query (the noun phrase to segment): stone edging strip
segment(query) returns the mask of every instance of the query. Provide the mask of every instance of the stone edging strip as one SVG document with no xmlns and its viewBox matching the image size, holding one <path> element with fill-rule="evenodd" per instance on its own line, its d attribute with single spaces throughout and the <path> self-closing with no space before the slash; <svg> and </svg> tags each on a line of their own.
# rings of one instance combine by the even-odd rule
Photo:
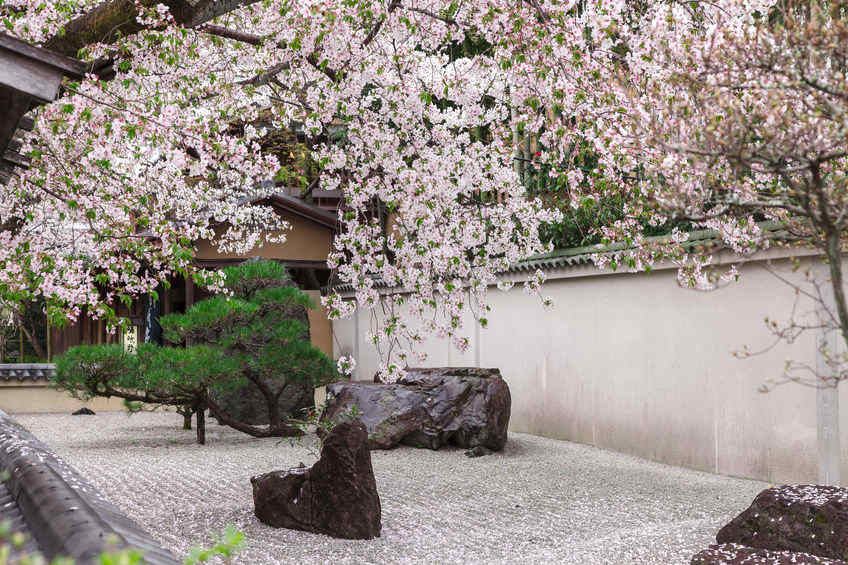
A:
<svg viewBox="0 0 848 565">
<path fill-rule="evenodd" d="M 0 472 L 8 473 L 5 480 L 6 487 L 17 504 L 42 553 L 49 559 L 59 556 L 71 557 L 80 565 L 94 564 L 102 552 L 133 548 L 140 552 L 148 565 L 176 565 L 180 563 L 170 552 L 163 548 L 136 523 L 124 514 L 76 471 L 43 443 L 0 409 Z"/>
</svg>

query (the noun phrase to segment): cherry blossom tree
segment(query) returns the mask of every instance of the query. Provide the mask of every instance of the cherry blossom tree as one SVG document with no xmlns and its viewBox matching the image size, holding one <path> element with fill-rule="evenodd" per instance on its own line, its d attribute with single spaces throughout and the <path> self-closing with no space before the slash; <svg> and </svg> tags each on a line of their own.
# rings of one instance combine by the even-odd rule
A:
<svg viewBox="0 0 848 565">
<path fill-rule="evenodd" d="M 283 228 L 268 210 L 242 204 L 273 189 L 266 180 L 284 177 L 279 160 L 259 149 L 269 132 L 298 128 L 307 136 L 322 189 L 342 189 L 341 228 L 329 260 L 337 282 L 354 289 L 355 302 L 332 293 L 324 299 L 330 318 L 348 316 L 357 308 L 372 313 L 372 338 L 383 354 L 382 375 L 395 378 L 428 335 L 450 339 L 458 348 L 467 348 L 466 313 L 485 326 L 489 288 L 509 265 L 550 248 L 540 237 L 540 226 L 561 220 L 561 211 L 545 208 L 544 187 L 564 189 L 566 208 L 611 197 L 624 204 L 615 221 L 598 229 L 606 242 L 625 244 L 617 263 L 636 271 L 662 260 L 679 263 L 682 283 L 704 288 L 737 275 L 709 270 L 710 257 L 685 251 L 686 232 L 675 230 L 662 241 L 645 239 L 644 226 L 661 227 L 676 219 L 717 230 L 725 245 L 742 255 L 766 244 L 756 220 L 769 217 L 802 228 L 804 204 L 794 196 L 814 171 L 800 164 L 818 162 L 818 175 L 839 171 L 838 141 L 841 76 L 823 77 L 825 69 L 838 68 L 836 24 L 807 52 L 800 31 L 777 17 L 788 12 L 770 0 L 718 0 L 707 2 L 595 0 L 321 0 L 74 1 L 47 3 L 23 0 L 3 11 L 6 28 L 15 35 L 91 62 L 91 74 L 81 83 L 68 83 L 63 98 L 39 111 L 31 139 L 32 166 L 5 187 L 0 213 L 5 226 L 0 286 L 7 301 L 43 296 L 55 317 L 76 316 L 84 304 L 94 316 L 114 317 L 113 300 L 151 291 L 162 277 L 176 270 L 204 278 L 203 283 L 220 287 L 220 276 L 193 271 L 192 240 L 211 236 L 215 223 L 229 226 L 218 245 L 243 252 L 261 243 L 262 230 Z M 808 75 L 786 71 L 788 63 L 809 56 Z M 536 273 L 525 289 L 542 297 L 543 273 Z M 531 178 L 542 198 L 527 193 Z M 821 149 L 814 159 L 803 147 Z M 836 187 L 828 175 L 821 186 Z"/>
<path fill-rule="evenodd" d="M 301 128 L 313 141 L 313 158 L 321 168 L 321 187 L 344 190 L 343 228 L 330 259 L 341 280 L 355 285 L 359 307 L 398 306 L 407 299 L 422 323 L 413 328 L 396 317 L 379 334 L 413 346 L 428 333 L 452 338 L 461 347 L 468 341 L 460 335 L 460 313 L 470 307 L 483 319 L 486 288 L 500 268 L 545 249 L 538 235 L 538 223 L 558 217 L 527 197 L 513 167 L 513 126 L 519 119 L 512 102 L 524 93 L 508 70 L 514 55 L 510 42 L 499 40 L 511 33 L 516 17 L 511 6 L 422 2 L 171 2 L 166 5 L 128 1 L 43 3 L 26 1 L 5 9 L 5 25 L 14 35 L 90 61 L 92 73 L 81 83 L 68 83 L 62 99 L 40 111 L 29 143 L 32 165 L 6 186 L 0 216 L 14 227 L 4 232 L 2 283 L 7 298 L 21 300 L 43 295 L 53 317 L 76 317 L 84 304 L 94 316 L 114 317 L 113 301 L 153 290 L 159 279 L 176 270 L 192 274 L 191 241 L 211 236 L 214 223 L 225 223 L 229 229 L 217 243 L 244 252 L 255 245 L 262 230 L 283 228 L 266 209 L 241 205 L 279 172 L 279 162 L 258 150 L 265 131 L 254 125 L 262 111 L 269 129 Z M 382 283 L 412 291 L 408 298 L 380 299 L 374 288 Z M 398 371 L 410 351 L 396 348 L 387 355 L 386 373 Z M 348 314 L 351 308 L 334 294 L 326 300 L 331 317 Z M 535 8 L 527 4 L 518 11 L 527 19 L 534 18 Z M 330 140 L 329 132 L 342 126 L 343 140 Z M 213 273 L 202 282 L 220 286 Z"/>
<path fill-rule="evenodd" d="M 799 294 L 817 306 L 815 315 L 794 314 L 786 325 L 768 322 L 777 339 L 793 342 L 805 330 L 836 331 L 848 345 L 848 317 L 843 276 L 843 259 L 848 233 L 848 144 L 844 133 L 848 130 L 848 65 L 848 28 L 843 7 L 837 3 L 790 1 L 761 6 L 734 20 L 721 10 L 695 14 L 699 26 L 692 26 L 693 13 L 670 13 L 665 26 L 700 30 L 690 42 L 655 44 L 649 57 L 666 69 L 665 86 L 649 80 L 631 90 L 634 135 L 641 139 L 645 179 L 641 184 L 642 192 L 654 207 L 719 231 L 725 244 L 739 255 L 770 245 L 757 224 L 765 219 L 779 223 L 801 250 L 810 250 L 824 261 L 824 269 L 803 267 L 803 282 L 794 284 Z M 833 344 L 821 343 L 819 368 L 805 363 L 789 363 L 784 380 L 829 387 L 848 377 L 846 358 Z M 707 289 L 716 283 L 716 271 L 704 268 L 710 259 L 704 255 L 681 271 L 685 283 Z"/>
<path fill-rule="evenodd" d="M 628 120 L 622 121 L 626 140 L 624 154 L 639 161 L 635 185 L 626 193 L 637 196 L 633 209 L 643 216 L 656 214 L 659 222 L 671 217 L 716 230 L 722 236 L 720 245 L 689 255 L 682 244 L 687 235 L 678 233 L 656 246 L 640 242 L 636 221 L 614 226 L 610 232 L 620 239 L 634 233 L 628 259 L 637 265 L 661 258 L 679 262 L 681 283 L 706 290 L 735 275 L 735 267 L 726 272 L 710 267 L 713 253 L 727 246 L 737 258 L 773 243 L 761 230 L 762 220 L 769 220 L 791 238 L 800 279 L 773 273 L 795 289 L 796 301 L 787 323 L 765 320 L 776 341 L 795 343 L 804 332 L 816 331 L 816 362 L 788 361 L 783 376 L 769 379 L 763 390 L 787 381 L 816 387 L 819 483 L 839 484 L 841 461 L 837 385 L 848 377 L 848 320 L 842 266 L 846 243 L 848 145 L 846 141 L 848 30 L 844 3 L 784 1 L 771 3 L 698 3 L 667 6 L 651 23 L 665 39 L 639 43 L 638 59 L 654 66 L 651 73 L 625 73 L 624 87 Z"/>
</svg>

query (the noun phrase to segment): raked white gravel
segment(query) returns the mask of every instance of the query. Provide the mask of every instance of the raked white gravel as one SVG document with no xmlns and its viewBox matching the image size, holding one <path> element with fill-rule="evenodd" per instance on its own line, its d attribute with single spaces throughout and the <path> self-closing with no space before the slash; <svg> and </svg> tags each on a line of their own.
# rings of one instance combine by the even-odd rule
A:
<svg viewBox="0 0 848 565">
<path fill-rule="evenodd" d="M 405 447 L 371 454 L 382 505 L 383 537 L 368 541 L 350 541 L 265 526 L 254 517 L 250 476 L 268 471 L 312 463 L 317 456 L 312 438 L 291 446 L 288 440 L 252 438 L 212 423 L 205 446 L 194 445 L 194 432 L 182 430 L 179 414 L 155 412 L 128 416 L 122 413 L 101 413 L 95 416 L 17 415 L 17 419 L 100 488 L 102 492 L 173 552 L 183 555 L 194 545 L 209 543 L 209 533 L 233 524 L 246 533 L 246 546 L 233 563 L 247 565 L 346 563 L 355 564 L 440 563 L 683 564 L 714 540 L 715 531 L 743 509 L 766 484 L 676 468 L 578 444 L 523 434 L 512 434 L 504 452 L 477 458 L 467 458 L 459 448 L 434 451 Z"/>
</svg>

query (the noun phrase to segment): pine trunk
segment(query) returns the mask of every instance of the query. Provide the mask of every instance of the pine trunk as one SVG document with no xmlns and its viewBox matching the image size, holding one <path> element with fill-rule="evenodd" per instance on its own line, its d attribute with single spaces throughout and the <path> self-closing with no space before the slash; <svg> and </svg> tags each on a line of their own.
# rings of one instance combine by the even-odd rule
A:
<svg viewBox="0 0 848 565">
<path fill-rule="evenodd" d="M 196 411 L 196 423 L 197 443 L 201 445 L 205 445 L 206 441 L 206 430 L 205 413 L 205 409 L 206 408 L 202 407 Z"/>
</svg>

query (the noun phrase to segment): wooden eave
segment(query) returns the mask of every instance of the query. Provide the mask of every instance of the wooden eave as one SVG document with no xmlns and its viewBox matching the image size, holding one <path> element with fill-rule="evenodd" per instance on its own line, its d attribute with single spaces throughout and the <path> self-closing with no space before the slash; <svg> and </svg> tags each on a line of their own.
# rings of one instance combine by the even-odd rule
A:
<svg viewBox="0 0 848 565">
<path fill-rule="evenodd" d="M 58 54 L 46 49 L 35 46 L 4 33 L 0 33 L 0 106 L 3 110 L 0 120 L 0 183 L 5 183 L 13 173 L 15 167 L 26 167 L 29 159 L 19 153 L 21 143 L 15 139 L 19 129 L 30 130 L 34 126 L 32 121 L 23 116 L 36 106 L 53 101 L 58 97 L 62 80 L 66 77 L 77 79 L 82 79 L 89 67 L 84 62 Z"/>
<path fill-rule="evenodd" d="M 33 64 L 38 66 L 71 78 L 82 79 L 88 70 L 88 64 L 82 61 L 59 54 L 44 48 L 38 47 L 4 33 L 0 32 L 0 50 L 4 58 L 13 53 L 21 61 L 27 60 Z"/>
<path fill-rule="evenodd" d="M 296 197 L 281 193 L 276 193 L 266 197 L 258 198 L 249 202 L 252 204 L 267 203 L 313 222 L 334 231 L 338 231 L 338 217 L 334 214 L 321 208 L 311 205 Z"/>
<path fill-rule="evenodd" d="M 206 259 L 195 258 L 193 263 L 202 268 L 211 268 L 220 269 L 239 264 L 245 261 L 247 257 L 238 257 L 236 258 L 204 258 Z M 281 264 L 289 268 L 312 269 L 327 269 L 327 265 L 326 261 L 307 260 L 299 259 L 289 259 L 275 258 L 273 259 L 267 259 Z"/>
</svg>

